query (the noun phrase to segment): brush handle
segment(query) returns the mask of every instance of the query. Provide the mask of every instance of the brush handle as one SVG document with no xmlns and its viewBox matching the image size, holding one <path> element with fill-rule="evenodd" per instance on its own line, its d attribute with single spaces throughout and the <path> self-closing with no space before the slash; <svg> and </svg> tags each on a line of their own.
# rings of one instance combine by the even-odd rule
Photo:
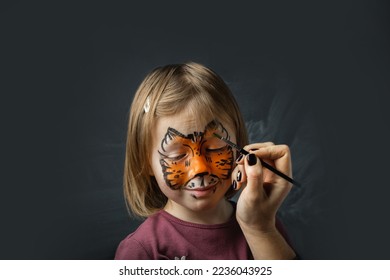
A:
<svg viewBox="0 0 390 280">
<path fill-rule="evenodd" d="M 260 159 L 262 166 L 268 169 L 289 182 L 297 186 L 301 186 L 302 185 L 285 174 L 281 172 L 272 166 Z"/>
</svg>

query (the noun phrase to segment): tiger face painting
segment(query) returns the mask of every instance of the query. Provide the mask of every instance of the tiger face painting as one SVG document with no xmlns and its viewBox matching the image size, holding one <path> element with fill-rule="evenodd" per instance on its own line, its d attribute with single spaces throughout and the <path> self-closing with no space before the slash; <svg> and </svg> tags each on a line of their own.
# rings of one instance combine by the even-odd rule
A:
<svg viewBox="0 0 390 280">
<path fill-rule="evenodd" d="M 160 164 L 162 168 L 163 176 L 167 186 L 174 190 L 183 188 L 188 189 L 204 188 L 216 185 L 222 180 L 229 179 L 233 168 L 234 158 L 232 148 L 219 139 L 213 136 L 214 133 L 220 134 L 229 139 L 229 134 L 222 124 L 216 121 L 211 121 L 205 128 L 203 132 L 194 132 L 191 134 L 185 135 L 173 128 L 169 127 L 161 143 L 161 148 L 158 152 L 160 156 Z"/>
</svg>

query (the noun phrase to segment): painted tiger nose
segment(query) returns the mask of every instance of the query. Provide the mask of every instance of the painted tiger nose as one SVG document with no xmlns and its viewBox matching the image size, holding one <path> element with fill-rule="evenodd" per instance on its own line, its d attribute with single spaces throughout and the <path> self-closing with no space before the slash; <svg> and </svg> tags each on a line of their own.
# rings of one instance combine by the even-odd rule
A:
<svg viewBox="0 0 390 280">
<path fill-rule="evenodd" d="M 204 176 L 210 174 L 210 171 L 208 165 L 207 165 L 205 160 L 203 157 L 197 156 L 192 159 L 192 167 L 190 170 L 190 177 L 193 178 L 197 176 Z"/>
</svg>

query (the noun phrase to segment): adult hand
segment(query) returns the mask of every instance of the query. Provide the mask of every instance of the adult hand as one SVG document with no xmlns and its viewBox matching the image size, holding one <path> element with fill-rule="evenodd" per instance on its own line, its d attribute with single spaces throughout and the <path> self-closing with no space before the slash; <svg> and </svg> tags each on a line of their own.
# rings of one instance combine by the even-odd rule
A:
<svg viewBox="0 0 390 280">
<path fill-rule="evenodd" d="M 292 177 L 291 158 L 289 148 L 285 145 L 276 145 L 270 142 L 247 145 L 244 149 L 251 152 L 250 154 L 237 160 L 237 166 L 234 171 L 232 176 L 236 182 L 236 189 L 243 188 L 237 203 L 236 216 L 250 248 L 254 259 L 291 259 L 295 258 L 296 254 L 276 228 L 275 222 L 276 218 L 276 212 L 291 189 L 292 184 L 269 170 L 262 167 L 260 159 L 269 164 L 290 177 Z"/>
<path fill-rule="evenodd" d="M 290 177 L 292 177 L 291 155 L 288 146 L 284 145 L 276 145 L 270 142 L 265 143 L 258 143 L 245 146 L 244 149 L 251 153 L 248 155 L 237 159 L 237 166 L 233 172 L 233 180 L 235 180 L 237 189 L 243 188 L 237 203 L 237 219 L 243 230 L 252 230 L 260 232 L 271 232 L 276 230 L 275 225 L 275 219 L 276 213 L 282 203 L 292 188 L 292 184 L 269 170 L 263 167 L 259 159 L 269 164 Z"/>
</svg>

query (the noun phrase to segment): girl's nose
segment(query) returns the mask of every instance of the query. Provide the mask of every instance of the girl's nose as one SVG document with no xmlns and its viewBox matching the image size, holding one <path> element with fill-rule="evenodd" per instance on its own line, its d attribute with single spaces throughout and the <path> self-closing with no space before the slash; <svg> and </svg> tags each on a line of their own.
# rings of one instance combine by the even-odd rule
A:
<svg viewBox="0 0 390 280">
<path fill-rule="evenodd" d="M 190 172 L 189 177 L 192 178 L 199 176 L 199 177 L 203 176 L 208 175 L 210 174 L 210 170 L 208 165 L 204 157 L 202 156 L 197 156 L 197 155 L 193 157 L 191 161 Z"/>
</svg>

